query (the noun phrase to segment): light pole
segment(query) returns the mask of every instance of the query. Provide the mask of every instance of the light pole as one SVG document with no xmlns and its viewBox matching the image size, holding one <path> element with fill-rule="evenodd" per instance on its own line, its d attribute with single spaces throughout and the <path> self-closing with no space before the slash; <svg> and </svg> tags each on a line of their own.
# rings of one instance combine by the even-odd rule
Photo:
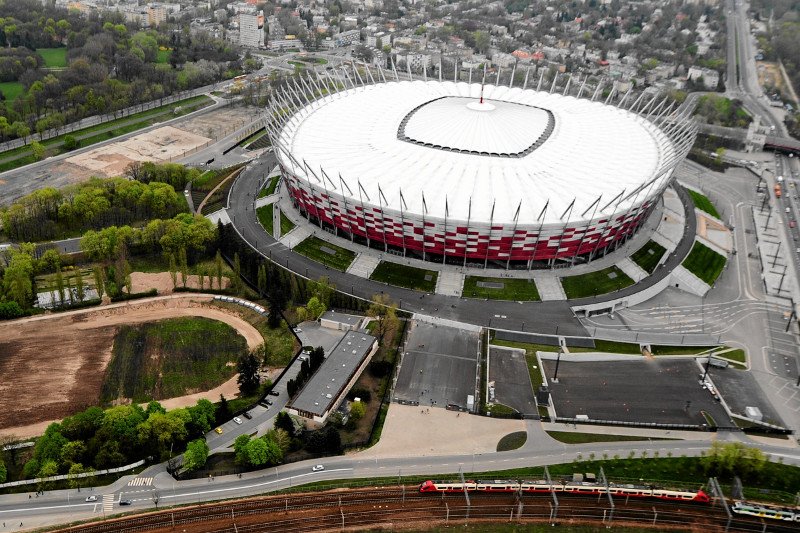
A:
<svg viewBox="0 0 800 533">
<path fill-rule="evenodd" d="M 561 347 L 560 346 L 557 355 L 557 360 L 554 374 L 553 379 L 552 381 L 555 383 L 559 383 L 558 377 L 558 373 L 560 361 L 560 358 L 562 354 L 563 348 Z"/>
<path fill-rule="evenodd" d="M 703 382 L 705 382 L 707 376 L 709 371 L 710 363 L 713 355 L 713 351 L 708 357 L 705 367 L 704 373 L 702 379 Z"/>
</svg>

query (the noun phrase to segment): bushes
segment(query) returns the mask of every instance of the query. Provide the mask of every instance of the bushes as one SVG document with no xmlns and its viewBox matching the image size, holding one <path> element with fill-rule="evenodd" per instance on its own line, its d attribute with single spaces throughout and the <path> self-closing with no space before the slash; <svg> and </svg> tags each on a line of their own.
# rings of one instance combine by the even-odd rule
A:
<svg viewBox="0 0 800 533">
<path fill-rule="evenodd" d="M 116 302 L 134 300 L 144 298 L 157 296 L 158 294 L 157 289 L 149 289 L 151 290 L 131 294 L 121 293 L 115 296 L 111 297 L 111 302 Z"/>
<path fill-rule="evenodd" d="M 7 302 L 0 302 L 0 319 L 11 319 L 20 317 L 25 314 L 23 310 L 16 301 L 11 301 Z"/>
</svg>

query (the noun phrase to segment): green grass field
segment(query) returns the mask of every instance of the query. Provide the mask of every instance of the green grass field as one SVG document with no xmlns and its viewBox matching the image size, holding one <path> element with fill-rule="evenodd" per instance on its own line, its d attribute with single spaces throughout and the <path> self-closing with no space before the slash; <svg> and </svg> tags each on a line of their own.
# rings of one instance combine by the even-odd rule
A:
<svg viewBox="0 0 800 533">
<path fill-rule="evenodd" d="M 465 278 L 462 296 L 470 298 L 484 298 L 501 300 L 520 301 L 538 301 L 540 298 L 536 285 L 532 279 L 513 279 L 471 276 Z M 503 284 L 502 288 L 481 287 L 477 283 L 484 283 Z"/>
<path fill-rule="evenodd" d="M 623 272 L 617 266 L 612 266 L 602 270 L 581 275 L 561 278 L 562 286 L 568 299 L 583 298 L 616 291 L 634 284 L 634 281 Z"/>
<path fill-rule="evenodd" d="M 390 262 L 381 262 L 369 278 L 375 281 L 384 282 L 388 284 L 431 293 L 435 291 L 438 273 L 435 271 L 425 270 Z"/>
<path fill-rule="evenodd" d="M 527 433 L 523 431 L 508 434 L 501 438 L 497 445 L 496 451 L 500 452 L 516 450 L 524 445 L 527 439 Z"/>
<path fill-rule="evenodd" d="M 631 257 L 633 261 L 650 274 L 652 274 L 666 251 L 664 247 L 653 241 L 649 241 L 647 244 L 635 252 Z"/>
<path fill-rule="evenodd" d="M 306 239 L 296 246 L 293 250 L 313 260 L 338 270 L 345 271 L 356 257 L 355 253 L 322 240 L 316 237 L 311 236 Z"/>
<path fill-rule="evenodd" d="M 295 228 L 295 224 L 287 217 L 282 210 L 279 215 L 280 220 L 281 234 L 282 236 L 286 234 Z"/>
<path fill-rule="evenodd" d="M 256 212 L 258 220 L 264 228 L 270 235 L 274 235 L 273 214 L 273 204 L 268 204 L 268 205 L 257 208 Z"/>
<path fill-rule="evenodd" d="M 709 199 L 704 195 L 700 193 L 693 190 L 687 188 L 686 190 L 690 195 L 695 206 L 702 211 L 703 211 L 718 219 L 720 218 L 719 213 Z"/>
<path fill-rule="evenodd" d="M 223 383 L 236 373 L 236 367 L 229 364 L 247 351 L 246 341 L 238 332 L 223 322 L 202 318 L 177 318 L 129 326 L 121 326 L 115 338 L 110 362 L 101 389 L 101 404 L 106 405 L 122 397 L 137 402 L 143 402 L 181 396 L 189 392 L 209 390 Z"/>
<path fill-rule="evenodd" d="M 67 62 L 66 55 L 67 49 L 63 47 L 58 48 L 43 48 L 36 50 L 36 53 L 42 57 L 46 68 L 62 68 L 67 66 Z"/>
<path fill-rule="evenodd" d="M 724 269 L 727 258 L 721 255 L 699 242 L 696 241 L 690 253 L 684 261 L 683 266 L 709 285 L 713 285 L 716 280 Z"/>
<path fill-rule="evenodd" d="M 6 102 L 11 102 L 20 96 L 25 91 L 23 84 L 15 81 L 7 82 L 0 83 L 0 90 L 5 98 Z"/>
<path fill-rule="evenodd" d="M 614 435 L 604 434 L 598 434 L 575 432 L 547 431 L 549 436 L 560 442 L 568 444 L 580 444 L 598 442 L 636 441 L 661 440 L 678 440 L 676 439 L 652 438 L 637 436 Z"/>
</svg>

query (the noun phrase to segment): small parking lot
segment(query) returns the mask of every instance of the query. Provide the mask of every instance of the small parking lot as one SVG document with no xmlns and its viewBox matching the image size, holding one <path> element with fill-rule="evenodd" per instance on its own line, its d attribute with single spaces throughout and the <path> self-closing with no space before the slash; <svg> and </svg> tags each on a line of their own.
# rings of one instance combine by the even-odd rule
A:
<svg viewBox="0 0 800 533">
<path fill-rule="evenodd" d="M 478 333 L 449 327 L 416 323 L 409 334 L 395 390 L 394 399 L 406 402 L 417 402 L 424 406 L 444 407 L 449 404 L 456 404 L 466 409 L 468 395 L 475 395 L 475 382 L 480 340 Z"/>
<path fill-rule="evenodd" d="M 524 350 L 502 348 L 493 345 L 490 349 L 489 359 L 488 382 L 494 383 L 495 401 L 515 409 L 522 414 L 536 414 L 537 410 Z"/>
<path fill-rule="evenodd" d="M 702 424 L 706 422 L 702 412 L 708 413 L 719 425 L 732 425 L 722 405 L 697 383 L 702 370 L 693 359 L 648 359 L 642 358 L 629 361 L 593 361 L 577 362 L 561 360 L 558 372 L 559 383 L 552 383 L 556 361 L 552 360 L 542 361 L 549 384 L 557 416 L 564 417 L 587 415 L 590 419 L 615 421 L 675 424 Z"/>
<path fill-rule="evenodd" d="M 732 412 L 744 416 L 746 407 L 756 407 L 762 412 L 763 421 L 777 425 L 783 425 L 779 416 L 773 408 L 759 385 L 751 373 L 731 368 L 720 369 L 711 367 L 709 373 L 713 383 L 719 390 Z"/>
<path fill-rule="evenodd" d="M 318 322 L 312 321 L 307 321 L 298 325 L 300 332 L 296 332 L 301 341 L 303 346 L 323 347 L 326 354 L 330 353 L 336 345 L 345 335 L 347 331 L 343 331 L 322 327 Z"/>
</svg>

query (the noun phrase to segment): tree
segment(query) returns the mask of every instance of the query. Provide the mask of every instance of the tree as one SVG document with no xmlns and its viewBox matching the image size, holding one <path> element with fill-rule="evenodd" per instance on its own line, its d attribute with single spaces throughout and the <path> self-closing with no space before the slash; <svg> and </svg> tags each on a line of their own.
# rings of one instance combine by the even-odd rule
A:
<svg viewBox="0 0 800 533">
<path fill-rule="evenodd" d="M 366 412 L 366 407 L 364 403 L 360 401 L 356 401 L 351 403 L 350 408 L 350 419 L 355 422 L 361 419 L 365 416 Z"/>
<path fill-rule="evenodd" d="M 177 271 L 175 258 L 175 254 L 169 253 L 169 271 L 171 279 L 173 285 L 173 289 L 177 287 Z"/>
<path fill-rule="evenodd" d="M 257 287 L 260 295 L 265 295 L 267 288 L 267 278 L 265 265 L 263 263 L 258 267 L 257 283 Z"/>
<path fill-rule="evenodd" d="M 104 292 L 105 285 L 104 280 L 104 276 L 103 269 L 96 265 L 93 269 L 93 275 L 95 284 L 95 288 L 98 294 L 98 298 L 102 299 Z"/>
<path fill-rule="evenodd" d="M 238 436 L 235 440 L 234 444 L 235 460 L 237 464 L 244 465 L 249 465 L 249 459 L 247 447 L 251 440 L 250 434 L 243 434 Z"/>
<path fill-rule="evenodd" d="M 256 467 L 266 465 L 269 461 L 270 451 L 267 443 L 263 438 L 258 438 L 250 441 L 246 444 L 245 449 L 246 460 L 248 465 Z"/>
<path fill-rule="evenodd" d="M 308 312 L 309 318 L 313 320 L 317 320 L 326 310 L 326 306 L 315 296 L 307 302 L 306 308 Z"/>
<path fill-rule="evenodd" d="M 237 294 L 241 294 L 242 285 L 241 278 L 241 268 L 240 259 L 237 251 L 234 255 L 234 274 L 232 282 L 234 291 Z"/>
<path fill-rule="evenodd" d="M 240 393 L 244 396 L 248 396 L 256 392 L 260 384 L 259 367 L 259 361 L 253 354 L 249 353 L 240 357 L 237 364 L 239 374 L 237 381 L 239 385 Z"/>
<path fill-rule="evenodd" d="M 7 468 L 5 464 L 1 459 L 0 462 L 0 483 L 5 483 L 7 479 Z"/>
<path fill-rule="evenodd" d="M 187 254 L 185 248 L 180 248 L 179 253 L 180 268 L 182 287 L 186 289 L 186 285 L 188 274 Z"/>
<path fill-rule="evenodd" d="M 206 399 L 199 399 L 196 404 L 196 405 L 189 408 L 189 412 L 193 426 L 195 431 L 202 435 L 206 433 L 210 430 L 216 419 L 216 408 L 213 403 Z"/>
<path fill-rule="evenodd" d="M 367 311 L 367 316 L 375 318 L 377 325 L 375 331 L 379 345 L 383 343 L 384 338 L 388 331 L 394 329 L 397 325 L 398 321 L 396 313 L 396 305 L 387 294 L 381 293 L 373 296 L 371 303 Z"/>
<path fill-rule="evenodd" d="M 70 151 L 74 150 L 80 146 L 79 141 L 72 135 L 65 135 L 63 139 L 63 146 L 66 151 Z"/>
<path fill-rule="evenodd" d="M 291 446 L 291 438 L 285 430 L 277 428 L 275 428 L 267 432 L 266 437 L 271 440 L 275 442 L 281 450 L 282 454 L 285 455 L 289 450 Z"/>
<path fill-rule="evenodd" d="M 275 428 L 285 431 L 290 438 L 294 436 L 295 433 L 294 424 L 291 417 L 292 416 L 287 413 L 281 410 L 276 417 L 274 425 Z"/>
<path fill-rule="evenodd" d="M 78 270 L 76 281 L 76 292 L 77 298 L 79 302 L 83 302 L 85 295 L 84 283 L 82 271 Z"/>
<path fill-rule="evenodd" d="M 44 158 L 45 152 L 45 148 L 37 141 L 32 141 L 30 145 L 32 153 L 36 161 L 40 161 Z"/>
<path fill-rule="evenodd" d="M 217 407 L 216 418 L 217 422 L 220 423 L 228 420 L 231 418 L 232 414 L 229 404 L 226 398 L 221 393 L 218 409 Z"/>
<path fill-rule="evenodd" d="M 66 304 L 65 300 L 64 281 L 62 272 L 60 266 L 56 272 L 56 279 L 55 279 L 57 291 L 59 299 L 57 304 L 54 303 L 54 307 L 60 307 Z"/>
<path fill-rule="evenodd" d="M 217 289 L 220 290 L 222 289 L 222 280 L 223 266 L 221 254 L 218 249 L 215 256 L 215 264 L 217 283 Z"/>
<path fill-rule="evenodd" d="M 183 455 L 183 466 L 184 470 L 189 471 L 197 470 L 205 465 L 208 457 L 209 449 L 205 439 L 197 439 L 188 443 L 186 451 Z"/>
</svg>

